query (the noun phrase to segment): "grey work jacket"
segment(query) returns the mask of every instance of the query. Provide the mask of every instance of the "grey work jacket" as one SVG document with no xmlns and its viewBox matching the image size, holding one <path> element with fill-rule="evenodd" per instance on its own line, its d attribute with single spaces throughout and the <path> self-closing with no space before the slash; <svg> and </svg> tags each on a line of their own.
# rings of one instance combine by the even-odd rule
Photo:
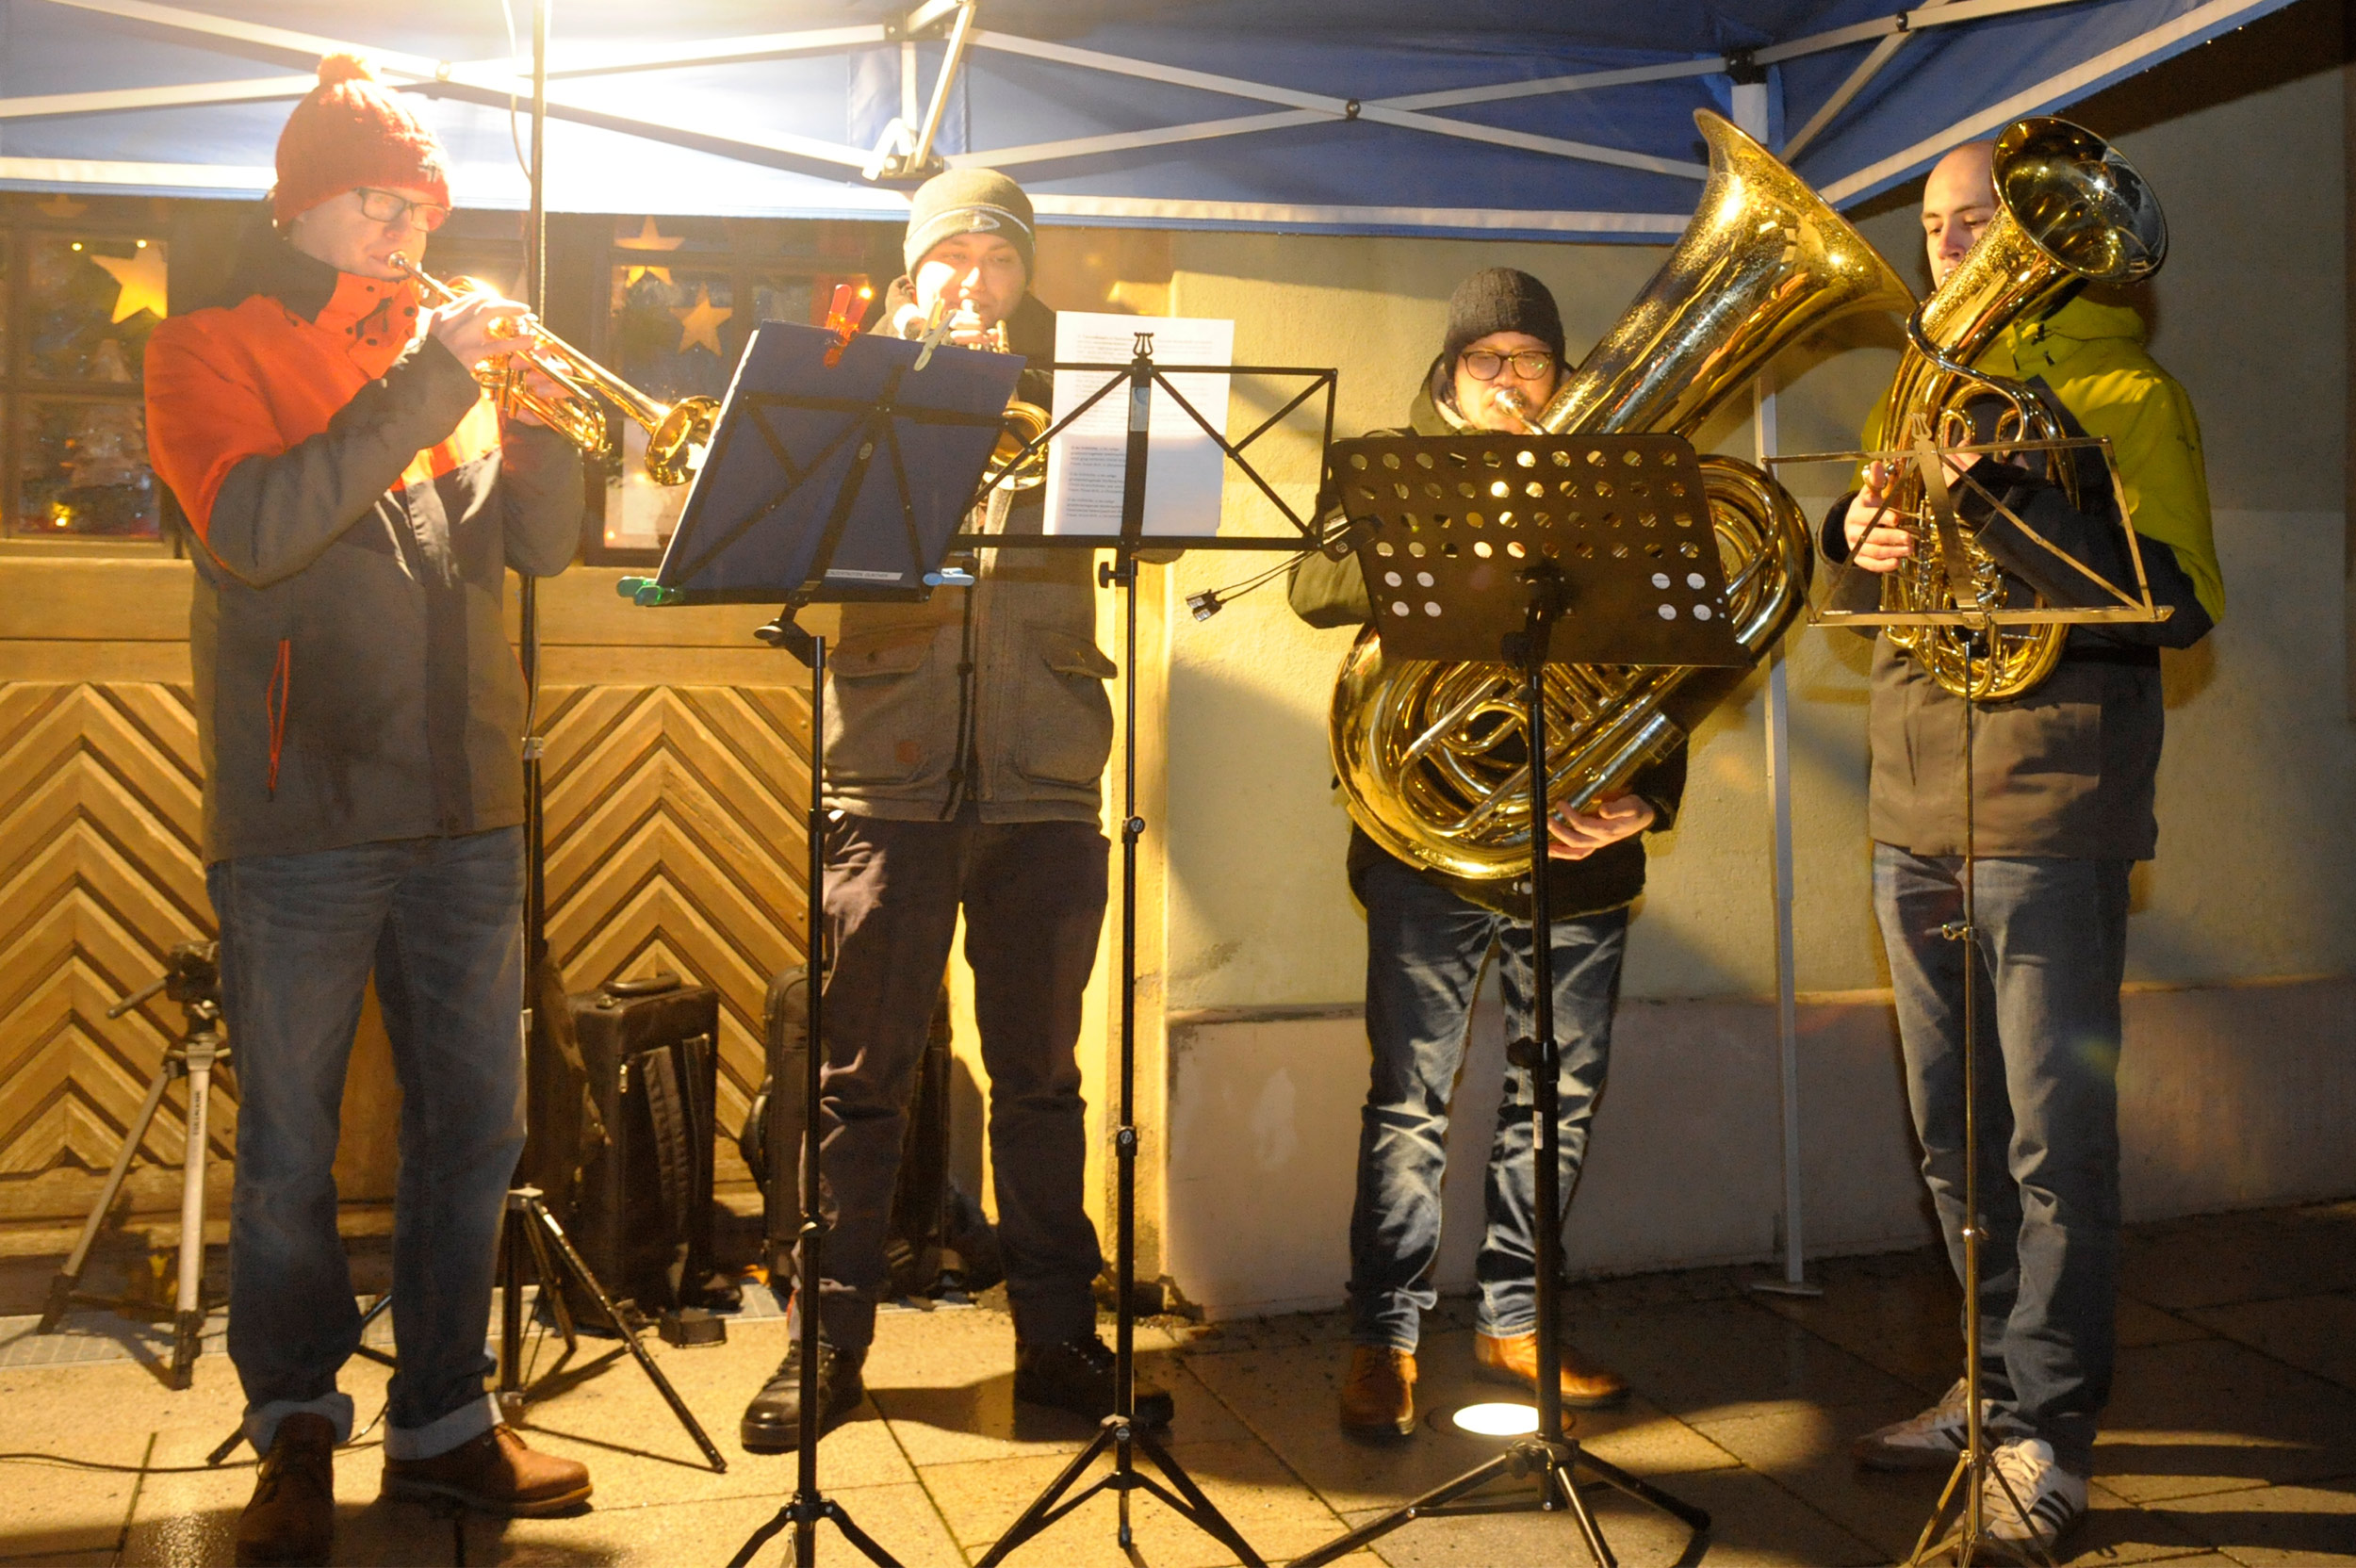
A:
<svg viewBox="0 0 2356 1568">
<path fill-rule="evenodd" d="M 1100 820 L 1100 786 L 1114 731 L 1106 683 L 1118 671 L 1095 642 L 1095 553 L 1084 548 L 979 549 L 975 587 L 938 589 L 926 602 L 845 605 L 827 682 L 826 799 L 829 808 L 889 821 L 948 820 L 970 805 L 984 823 Z M 1008 324 L 1012 347 L 1039 361 L 1053 353 L 1054 314 L 1027 295 Z M 1008 511 L 1005 533 L 1038 535 L 1044 516 L 1039 489 L 1023 492 Z M 1046 403 L 1044 373 L 1025 370 L 1022 396 Z"/>
</svg>

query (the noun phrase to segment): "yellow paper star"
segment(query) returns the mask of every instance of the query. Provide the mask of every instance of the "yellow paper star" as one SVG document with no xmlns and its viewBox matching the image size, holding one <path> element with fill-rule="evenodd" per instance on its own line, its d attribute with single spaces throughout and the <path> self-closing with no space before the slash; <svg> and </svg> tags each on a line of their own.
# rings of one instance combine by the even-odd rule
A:
<svg viewBox="0 0 2356 1568">
<path fill-rule="evenodd" d="M 616 248 L 634 251 L 667 253 L 678 249 L 684 241 L 684 237 L 663 237 L 659 233 L 651 216 L 643 219 L 641 231 L 633 237 L 615 239 Z M 624 286 L 628 287 L 643 276 L 653 276 L 667 286 L 673 283 L 668 267 L 646 265 L 630 265 Z"/>
<path fill-rule="evenodd" d="M 671 313 L 681 321 L 682 333 L 679 351 L 683 353 L 699 343 L 708 347 L 716 357 L 723 353 L 717 334 L 719 326 L 732 316 L 732 310 L 714 308 L 710 302 L 708 286 L 699 286 L 695 305 L 684 309 L 674 307 Z"/>
<path fill-rule="evenodd" d="M 75 218 L 88 211 L 88 204 L 74 201 L 67 194 L 60 192 L 48 201 L 36 204 L 37 210 L 50 217 L 62 220 Z"/>
<path fill-rule="evenodd" d="M 142 240 L 131 257 L 113 257 L 86 251 L 87 258 L 109 272 L 119 284 L 119 293 L 110 322 L 119 323 L 149 309 L 159 318 L 167 314 L 167 265 L 162 245 Z"/>
</svg>

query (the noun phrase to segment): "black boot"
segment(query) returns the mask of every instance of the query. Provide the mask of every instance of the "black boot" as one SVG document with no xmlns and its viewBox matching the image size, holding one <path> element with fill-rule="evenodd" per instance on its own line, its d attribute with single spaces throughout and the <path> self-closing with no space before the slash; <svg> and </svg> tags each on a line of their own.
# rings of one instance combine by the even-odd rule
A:
<svg viewBox="0 0 2356 1568">
<path fill-rule="evenodd" d="M 797 1337 L 774 1373 L 746 1407 L 741 1422 L 741 1444 L 749 1453 L 790 1453 L 798 1447 L 800 1434 L 801 1346 Z M 847 1355 L 822 1340 L 819 1345 L 816 1385 L 820 1401 L 818 1433 L 822 1437 L 842 1424 L 863 1401 L 862 1355 Z"/>
<path fill-rule="evenodd" d="M 1014 1391 L 1018 1400 L 1056 1407 L 1098 1421 L 1114 1413 L 1116 1352 L 1092 1331 L 1064 1342 L 1019 1346 Z M 1134 1384 L 1134 1417 L 1139 1426 L 1154 1429 L 1168 1425 L 1175 1410 L 1170 1393 L 1139 1378 Z"/>
</svg>

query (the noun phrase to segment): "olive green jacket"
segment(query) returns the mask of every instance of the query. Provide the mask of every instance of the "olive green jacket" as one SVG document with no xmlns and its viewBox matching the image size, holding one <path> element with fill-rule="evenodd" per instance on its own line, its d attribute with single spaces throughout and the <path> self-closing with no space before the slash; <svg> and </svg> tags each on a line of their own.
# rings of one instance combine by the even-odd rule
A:
<svg viewBox="0 0 2356 1568">
<path fill-rule="evenodd" d="M 2155 781 L 2166 725 L 2158 649 L 2190 645 L 2221 616 L 2224 604 L 2197 420 L 2185 392 L 2145 351 L 2143 321 L 2131 310 L 2078 298 L 2042 320 L 2006 329 L 1976 368 L 2044 385 L 2085 433 L 2109 439 L 2154 598 L 2174 612 L 2160 624 L 2073 627 L 2054 674 L 2021 698 L 1980 705 L 1973 739 L 1974 851 L 1988 857 L 2147 859 L 2156 851 Z M 1964 851 L 1963 705 L 1881 635 L 1874 645 L 1869 725 L 1872 757 L 1868 819 L 1873 838 L 1922 856 L 1955 856 Z M 2131 587 L 2115 504 L 2101 498 L 2079 514 L 2057 488 L 2020 472 L 2003 498 L 2044 534 Z M 1844 497 L 1828 516 L 1822 542 L 1831 559 L 1845 559 Z M 2081 453 L 2082 495 L 2103 496 L 2108 476 Z M 1851 571 L 1841 585 L 1856 594 L 1877 596 L 1877 579 Z M 2054 602 L 2067 602 L 2068 581 L 2036 581 Z M 1882 410 L 1866 429 L 1867 448 L 1881 446 Z M 2015 566 L 1989 531 L 1981 535 L 2009 569 Z M 1973 522 L 2005 526 L 1984 503 Z"/>
</svg>

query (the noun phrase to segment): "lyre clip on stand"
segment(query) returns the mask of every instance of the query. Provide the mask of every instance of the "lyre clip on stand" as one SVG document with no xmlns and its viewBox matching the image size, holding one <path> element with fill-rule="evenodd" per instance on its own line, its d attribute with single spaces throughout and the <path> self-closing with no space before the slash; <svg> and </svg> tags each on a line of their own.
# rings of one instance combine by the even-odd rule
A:
<svg viewBox="0 0 2356 1568">
<path fill-rule="evenodd" d="M 2108 473 L 2116 518 L 2131 516 L 2109 443 L 2100 438 L 1941 446 L 1925 421 L 1908 433 L 1910 445 L 1887 451 L 1803 454 L 1768 460 L 1769 466 L 1880 462 L 1897 476 L 1913 467 L 1922 482 L 1925 514 L 1898 519 L 1937 560 L 1949 594 L 1942 609 L 1894 611 L 1843 609 L 1854 590 L 1855 563 L 1843 564 L 1827 587 L 1825 605 L 1811 614 L 1812 624 L 1864 629 L 1901 627 L 1961 632 L 1968 639 L 1960 757 L 1964 815 L 1960 918 L 1941 928 L 1940 936 L 1965 944 L 1963 1004 L 1964 1279 L 1966 1445 L 1908 1560 L 1908 1568 L 1947 1560 L 1963 1568 L 1990 1552 L 2012 1561 L 2053 1568 L 2053 1557 L 2040 1546 L 2021 1547 L 1988 1533 L 1983 1506 L 1986 1479 L 1995 1477 L 2019 1517 L 2028 1517 L 2009 1480 L 1993 1465 L 1985 1428 L 1981 1381 L 1983 1335 L 1979 1244 L 1984 1233 L 1979 1204 L 1978 1073 L 1979 981 L 1986 956 L 1976 923 L 1974 736 L 1983 701 L 1979 671 L 1996 671 L 1989 651 L 1999 631 L 2021 627 L 2157 623 L 2173 612 L 2154 601 L 2133 527 L 2123 527 L 2125 553 L 2135 586 L 2132 594 L 2040 535 L 1969 470 L 1955 472 L 1955 463 L 2039 451 L 2070 463 L 2085 450 L 2100 451 Z M 1991 608 L 1982 603 L 1963 543 L 1972 532 L 1956 507 L 1955 491 L 1966 491 L 2018 527 L 2030 547 L 2050 553 L 2058 575 L 2099 602 L 2082 607 Z"/>
<path fill-rule="evenodd" d="M 829 1520 L 851 1545 L 881 1568 L 899 1565 L 820 1485 L 819 1292 L 826 1231 L 820 1207 L 820 1074 L 829 941 L 825 913 L 825 636 L 795 624 L 800 610 L 818 603 L 921 598 L 945 580 L 938 565 L 994 446 L 1021 362 L 963 350 L 932 353 L 902 340 L 766 321 L 757 328 L 717 425 L 713 443 L 655 579 L 623 578 L 620 591 L 644 605 L 784 602 L 784 609 L 756 634 L 810 665 L 811 759 L 807 824 L 810 988 L 802 1095 L 811 1112 L 802 1143 L 795 1314 L 800 1369 L 796 1486 L 787 1504 L 741 1545 L 731 1568 L 741 1568 L 790 1524 L 794 1532 L 793 1562 L 805 1568 L 816 1561 L 818 1523 Z"/>
<path fill-rule="evenodd" d="M 36 1332 L 58 1333 L 71 1305 L 102 1305 L 124 1314 L 168 1318 L 174 1328 L 169 1383 L 174 1390 L 189 1387 L 193 1364 L 200 1353 L 205 1311 L 202 1285 L 209 1100 L 213 1072 L 229 1070 L 230 1049 L 220 1031 L 221 1006 L 216 941 L 177 943 L 169 953 L 163 974 L 107 1010 L 107 1019 L 120 1019 L 160 991 L 184 1009 L 183 1035 L 167 1049 L 149 1084 L 141 1107 L 125 1130 L 118 1154 L 63 1268 L 54 1276 Z M 171 1084 L 182 1076 L 188 1081 L 175 1311 L 169 1315 L 148 1301 L 93 1296 L 78 1289 L 90 1252 Z"/>
<path fill-rule="evenodd" d="M 1726 583 L 1692 446 L 1677 436 L 1517 436 L 1477 433 L 1441 437 L 1371 437 L 1336 444 L 1330 459 L 1387 657 L 1513 664 L 1521 672 L 1530 876 L 1534 1037 L 1513 1041 L 1509 1054 L 1531 1072 L 1534 1120 L 1537 1350 L 1535 1429 L 1489 1461 L 1296 1560 L 1295 1568 L 1329 1563 L 1418 1518 L 1515 1511 L 1569 1511 L 1595 1568 L 1614 1568 L 1616 1560 L 1579 1486 L 1582 1472 L 1686 1524 L 1699 1543 L 1710 1515 L 1589 1452 L 1564 1427 L 1560 1388 L 1561 1233 L 1563 1217 L 1557 1117 L 1561 1045 L 1554 1031 L 1548 817 L 1555 782 L 1547 743 L 1545 673 L 1547 663 L 1733 666 L 1747 662 L 1727 621 Z M 1503 1478 L 1536 1483 L 1521 1495 L 1475 1495 Z"/>
</svg>

